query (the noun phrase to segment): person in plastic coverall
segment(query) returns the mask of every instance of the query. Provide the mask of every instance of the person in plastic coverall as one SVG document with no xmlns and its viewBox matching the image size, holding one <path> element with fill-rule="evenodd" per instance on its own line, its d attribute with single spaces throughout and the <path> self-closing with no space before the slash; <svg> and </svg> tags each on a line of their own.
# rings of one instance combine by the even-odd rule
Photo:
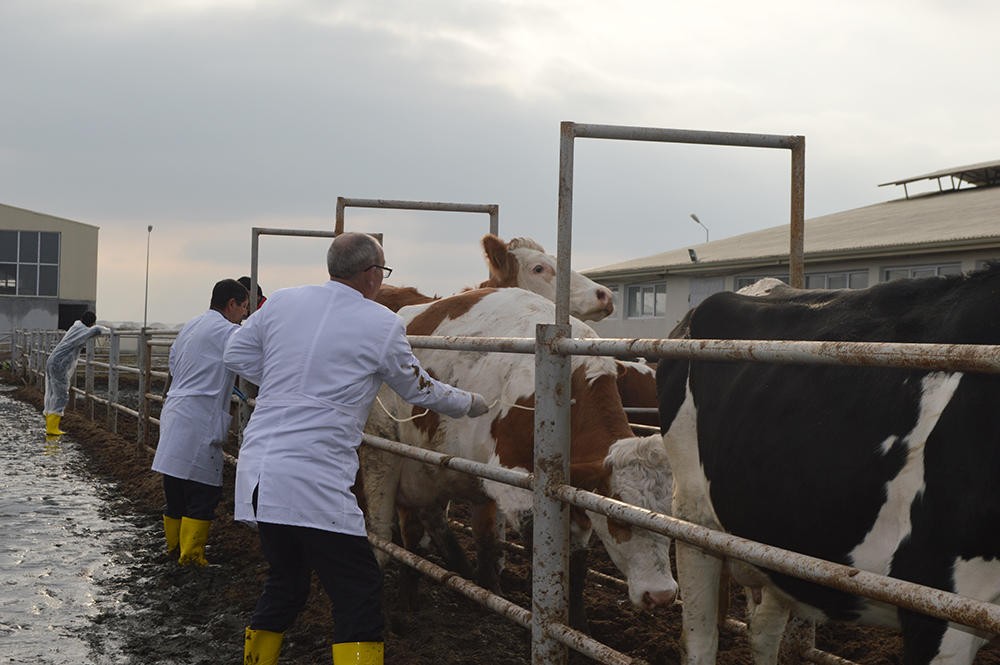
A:
<svg viewBox="0 0 1000 665">
<path fill-rule="evenodd" d="M 46 362 L 45 390 L 43 411 L 46 421 L 46 436 L 57 436 L 66 433 L 60 429 L 61 420 L 69 399 L 70 383 L 78 361 L 80 351 L 91 337 L 110 332 L 109 328 L 95 325 L 96 315 L 91 311 L 86 311 L 69 329 L 50 353 Z"/>
<path fill-rule="evenodd" d="M 179 548 L 178 564 L 206 566 L 205 550 L 209 529 L 221 496 L 223 473 L 223 444 L 227 438 L 231 421 L 230 400 L 235 374 L 224 367 L 222 359 L 225 342 L 247 315 L 249 295 L 246 289 L 234 279 L 224 279 L 214 285 L 209 310 L 186 323 L 171 346 L 169 356 L 170 384 L 160 418 L 160 434 L 151 469 L 162 474 L 165 499 L 163 522 L 168 554 Z"/>
<path fill-rule="evenodd" d="M 269 563 L 268 577 L 245 635 L 245 663 L 276 664 L 283 635 L 307 601 L 313 569 L 331 601 L 334 626 L 332 654 L 334 665 L 382 664 L 383 656 L 382 575 L 366 536 L 365 519 L 352 489 L 359 467 L 358 451 L 368 413 L 383 381 L 409 402 L 451 417 L 484 415 L 488 409 L 483 397 L 434 380 L 414 358 L 401 317 L 372 300 L 390 269 L 385 267 L 383 250 L 375 239 L 362 233 L 343 233 L 333 240 L 326 255 L 330 282 L 279 290 L 229 338 L 223 359 L 227 367 L 259 385 L 257 404 L 245 431 L 236 471 L 235 520 L 257 525 L 263 554 Z"/>
</svg>

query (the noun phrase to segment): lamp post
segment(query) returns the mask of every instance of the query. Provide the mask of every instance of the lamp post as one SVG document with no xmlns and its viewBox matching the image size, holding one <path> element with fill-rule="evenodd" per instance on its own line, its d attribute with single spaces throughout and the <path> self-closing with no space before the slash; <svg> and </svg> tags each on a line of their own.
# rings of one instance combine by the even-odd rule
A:
<svg viewBox="0 0 1000 665">
<path fill-rule="evenodd" d="M 143 331 L 146 329 L 148 317 L 148 295 L 149 273 L 150 243 L 151 233 L 153 226 L 148 224 L 147 231 L 147 247 L 146 264 L 145 285 L 144 308 Z"/>
<path fill-rule="evenodd" d="M 690 213 L 690 218 L 704 229 L 706 238 L 705 242 L 708 243 L 709 241 L 709 230 L 701 221 L 695 213 Z"/>
</svg>

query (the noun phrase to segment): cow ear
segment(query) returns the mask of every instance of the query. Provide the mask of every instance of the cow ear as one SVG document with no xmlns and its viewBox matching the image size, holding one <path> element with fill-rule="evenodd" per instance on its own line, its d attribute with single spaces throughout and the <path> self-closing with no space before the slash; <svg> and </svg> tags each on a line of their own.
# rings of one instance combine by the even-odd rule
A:
<svg viewBox="0 0 1000 665">
<path fill-rule="evenodd" d="M 501 239 L 493 235 L 489 234 L 484 237 L 482 242 L 486 255 L 490 277 L 488 281 L 479 286 L 505 287 L 516 286 L 518 282 L 518 264 L 517 259 L 509 250 L 508 246 Z"/>
<path fill-rule="evenodd" d="M 491 275 L 501 271 L 506 264 L 508 253 L 507 245 L 498 236 L 491 234 L 487 234 L 482 239 L 482 245 L 484 249 Z"/>
</svg>

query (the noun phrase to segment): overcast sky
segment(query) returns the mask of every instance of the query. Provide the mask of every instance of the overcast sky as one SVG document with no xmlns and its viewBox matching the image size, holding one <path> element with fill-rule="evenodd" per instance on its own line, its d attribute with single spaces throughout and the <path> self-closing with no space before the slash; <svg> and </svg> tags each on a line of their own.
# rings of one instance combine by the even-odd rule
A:
<svg viewBox="0 0 1000 665">
<path fill-rule="evenodd" d="M 1000 91 L 995 74 L 1000 4 L 993 0 L 627 2 L 522 0 L 280 0 L 1 0 L 0 13 L 0 202 L 99 226 L 98 317 L 114 321 L 143 319 L 147 225 L 152 225 L 149 271 L 149 322 L 180 323 L 205 310 L 214 281 L 249 273 L 251 227 L 332 230 L 337 196 L 499 204 L 501 237 L 530 236 L 555 251 L 559 128 L 560 121 L 806 136 L 806 218 L 896 198 L 901 192 L 878 183 L 949 167 L 1000 158 Z M 581 139 L 577 141 L 572 266 L 579 270 L 705 242 L 705 231 L 688 217 L 695 212 L 715 239 L 788 223 L 789 152 Z M 445 295 L 486 278 L 478 240 L 489 228 L 486 215 L 349 209 L 347 229 L 383 232 L 393 283 Z M 265 290 L 325 279 L 326 240 L 265 238 L 261 244 L 260 280 Z"/>
</svg>

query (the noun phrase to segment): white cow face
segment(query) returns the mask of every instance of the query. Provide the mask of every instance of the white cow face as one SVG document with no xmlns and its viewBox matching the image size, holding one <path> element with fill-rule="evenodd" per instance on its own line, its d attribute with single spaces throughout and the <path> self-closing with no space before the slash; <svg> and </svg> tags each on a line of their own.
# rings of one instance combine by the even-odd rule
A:
<svg viewBox="0 0 1000 665">
<path fill-rule="evenodd" d="M 678 586 L 671 572 L 669 557 L 669 539 L 662 535 L 615 521 L 595 513 L 588 513 L 594 528 L 616 566 L 627 577 L 630 600 L 635 606 L 646 609 L 672 604 L 676 598 Z M 622 439 L 613 444 L 604 462 L 611 470 L 610 497 L 660 513 L 670 514 L 673 479 L 661 437 L 656 436 Z"/>
<path fill-rule="evenodd" d="M 516 258 L 518 266 L 517 286 L 536 293 L 554 302 L 556 295 L 556 258 L 530 246 L 518 246 L 515 238 L 509 245 L 510 251 Z M 569 308 L 572 315 L 584 321 L 596 321 L 605 318 L 614 311 L 613 295 L 610 290 L 577 272 L 572 271 L 570 277 L 570 299 Z"/>
</svg>

